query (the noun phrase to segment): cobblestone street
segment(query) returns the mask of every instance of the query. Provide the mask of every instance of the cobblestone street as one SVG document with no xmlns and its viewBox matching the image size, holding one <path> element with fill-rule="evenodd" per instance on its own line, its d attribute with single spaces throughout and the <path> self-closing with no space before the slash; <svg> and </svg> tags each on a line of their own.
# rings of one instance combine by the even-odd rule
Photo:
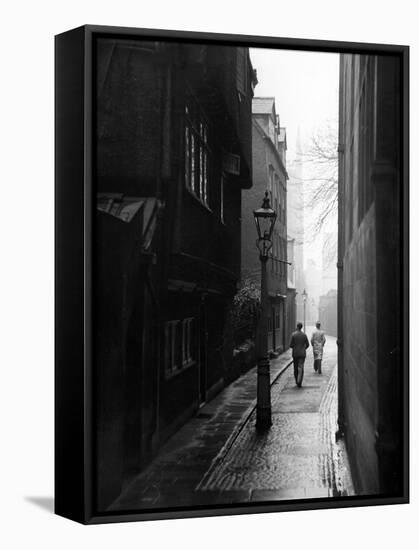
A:
<svg viewBox="0 0 419 550">
<path fill-rule="evenodd" d="M 337 396 L 336 344 L 334 338 L 328 337 L 322 376 L 314 372 L 311 350 L 308 355 L 305 366 L 305 375 L 302 388 L 296 387 L 291 366 L 286 374 L 272 385 L 272 427 L 266 434 L 260 435 L 255 431 L 255 414 L 246 424 L 229 452 L 220 465 L 211 471 L 199 485 L 199 490 L 241 491 L 243 499 L 252 501 L 325 497 L 348 495 L 352 490 L 343 447 L 335 443 Z"/>
<path fill-rule="evenodd" d="M 255 428 L 256 368 L 250 371 L 228 387 L 206 406 L 167 442 L 151 465 L 126 487 L 119 499 L 111 506 L 110 510 L 142 509 L 194 505 L 203 505 L 343 496 L 354 494 L 343 442 L 335 443 L 337 400 L 336 340 L 331 337 L 327 337 L 321 376 L 313 371 L 312 350 L 308 350 L 302 388 L 296 388 L 289 351 L 271 362 L 272 428 L 265 434 L 257 434 Z"/>
</svg>

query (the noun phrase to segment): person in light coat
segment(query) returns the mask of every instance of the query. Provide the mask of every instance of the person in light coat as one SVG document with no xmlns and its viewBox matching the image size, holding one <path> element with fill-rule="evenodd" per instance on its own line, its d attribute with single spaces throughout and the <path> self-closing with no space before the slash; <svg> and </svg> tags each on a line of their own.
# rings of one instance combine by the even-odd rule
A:
<svg viewBox="0 0 419 550">
<path fill-rule="evenodd" d="M 321 326 L 320 322 L 316 322 L 316 329 L 313 333 L 311 339 L 311 344 L 313 348 L 314 364 L 314 370 L 320 374 L 322 373 L 321 369 L 321 365 L 323 356 L 323 349 L 326 342 L 325 333 L 321 330 Z"/>
</svg>

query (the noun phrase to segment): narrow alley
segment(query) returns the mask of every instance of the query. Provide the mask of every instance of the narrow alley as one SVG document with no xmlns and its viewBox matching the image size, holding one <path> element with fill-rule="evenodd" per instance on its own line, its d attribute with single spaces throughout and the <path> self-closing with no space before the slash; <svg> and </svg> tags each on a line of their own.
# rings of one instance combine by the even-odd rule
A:
<svg viewBox="0 0 419 550">
<path fill-rule="evenodd" d="M 354 494 L 343 443 L 335 441 L 337 421 L 337 355 L 335 338 L 327 336 L 321 376 L 313 370 L 312 351 L 308 351 L 302 388 L 295 387 L 290 351 L 271 361 L 272 428 L 264 434 L 258 434 L 255 429 L 256 369 L 252 370 L 228 387 L 214 400 L 200 409 L 199 413 L 170 439 L 150 466 L 128 485 L 108 510 L 121 510 L 135 508 L 153 508 L 198 505 L 223 504 L 346 496 Z M 307 331 L 309 338 L 312 331 L 310 326 Z"/>
<path fill-rule="evenodd" d="M 105 31 L 89 38 L 92 71 L 91 180 L 80 167 L 80 185 L 91 185 L 92 220 L 81 250 L 86 251 L 73 266 L 73 248 L 63 254 L 68 236 L 62 237 L 60 268 L 63 277 L 76 266 L 94 265 L 89 276 L 82 270 L 66 285 L 58 325 L 66 345 L 57 357 L 57 369 L 66 368 L 57 403 L 68 403 L 67 380 L 84 382 L 77 390 L 83 407 L 57 423 L 62 457 L 70 447 L 74 422 L 81 434 L 78 457 L 85 476 L 83 507 L 109 519 L 116 512 L 152 517 L 193 516 L 232 510 L 294 509 L 366 504 L 368 497 L 405 503 L 408 490 L 406 320 L 400 298 L 406 295 L 406 252 L 399 240 L 405 231 L 400 214 L 405 205 L 402 128 L 401 57 L 361 50 L 261 47 L 257 42 L 168 38 L 152 40 L 139 32 L 129 36 Z M 68 219 L 67 195 L 79 205 L 72 179 L 62 170 L 66 187 L 58 219 Z M 81 500 L 73 484 L 63 457 L 58 475 L 64 491 Z M 72 86 L 60 84 L 64 96 L 73 85 L 65 57 L 59 64 Z M 78 326 L 86 327 L 77 352 L 72 339 Z M 324 350 L 322 372 L 314 371 L 313 348 L 306 339 L 313 339 L 316 368 Z M 300 376 L 305 357 L 304 380 L 295 382 L 293 356 Z M 87 45 L 77 28 L 67 38 Z M 75 281 L 84 288 L 72 305 Z M 67 306 L 82 324 L 68 323 Z M 67 515 L 64 496 L 56 509 Z M 63 48 L 74 56 L 63 36 Z M 76 211 L 82 220 L 86 214 L 83 208 Z M 69 117 L 67 106 L 60 116 Z"/>
</svg>

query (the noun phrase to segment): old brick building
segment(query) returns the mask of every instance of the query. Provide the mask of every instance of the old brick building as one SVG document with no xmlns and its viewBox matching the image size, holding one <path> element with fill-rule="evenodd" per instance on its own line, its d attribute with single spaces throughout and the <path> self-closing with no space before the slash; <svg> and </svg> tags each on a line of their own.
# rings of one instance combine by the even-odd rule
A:
<svg viewBox="0 0 419 550">
<path fill-rule="evenodd" d="M 247 48 L 116 39 L 98 39 L 96 46 L 96 172 L 97 200 L 95 294 L 95 374 L 97 378 L 96 413 L 97 503 L 102 510 L 117 497 L 125 483 L 150 460 L 164 441 L 207 400 L 223 387 L 231 363 L 232 347 L 226 316 L 240 276 L 240 238 L 241 192 L 252 185 L 251 132 L 251 107 L 255 80 Z"/>
<path fill-rule="evenodd" d="M 339 427 L 345 434 L 356 491 L 361 494 L 401 494 L 402 430 L 402 404 L 403 366 L 401 359 L 401 251 L 400 247 L 401 227 L 401 200 L 402 196 L 400 118 L 401 108 L 400 85 L 400 59 L 392 56 L 342 55 L 340 66 L 339 192 L 338 308 L 339 380 Z"/>
<path fill-rule="evenodd" d="M 287 243 L 287 261 L 289 262 L 287 266 L 287 292 L 286 315 L 286 333 L 287 339 L 296 328 L 297 320 L 297 299 L 296 276 L 296 261 L 298 252 L 296 253 L 295 239 L 288 236 Z M 288 224 L 288 216 L 287 218 L 287 226 Z M 286 343 L 288 347 L 289 342 Z"/>
<path fill-rule="evenodd" d="M 296 321 L 303 322 L 304 310 L 303 293 L 307 285 L 305 278 L 304 267 L 305 216 L 304 215 L 305 194 L 304 183 L 304 171 L 303 152 L 300 131 L 297 127 L 297 136 L 295 146 L 295 159 L 287 168 L 289 179 L 287 182 L 287 229 L 289 236 L 293 241 L 293 257 L 292 264 L 289 268 L 293 273 L 293 278 L 296 294 Z M 295 322 L 292 327 L 295 331 Z"/>
<path fill-rule="evenodd" d="M 275 99 L 270 97 L 253 98 L 252 115 L 253 172 L 253 188 L 242 192 L 242 279 L 252 279 L 259 286 L 261 270 L 259 256 L 255 243 L 257 236 L 253 216 L 253 210 L 260 207 L 265 191 L 268 190 L 271 205 L 278 215 L 274 228 L 271 255 L 267 268 L 267 281 L 270 304 L 268 322 L 268 347 L 271 352 L 283 351 L 288 346 L 288 339 L 286 319 L 287 279 L 287 210 L 287 181 L 288 177 L 286 169 L 286 129 L 280 127 L 279 120 L 275 107 Z"/>
</svg>

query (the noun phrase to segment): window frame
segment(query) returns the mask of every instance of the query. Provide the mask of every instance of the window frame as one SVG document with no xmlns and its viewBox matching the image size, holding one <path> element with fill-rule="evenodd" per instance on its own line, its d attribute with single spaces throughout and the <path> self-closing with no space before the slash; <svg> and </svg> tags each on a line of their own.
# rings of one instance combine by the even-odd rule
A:
<svg viewBox="0 0 419 550">
<path fill-rule="evenodd" d="M 194 339 L 193 340 L 194 332 L 194 325 L 195 317 L 189 317 L 182 319 L 182 340 L 181 344 L 182 348 L 181 359 L 182 357 L 182 369 L 194 363 L 195 362 L 194 355 L 194 345 L 193 347 Z"/>
<path fill-rule="evenodd" d="M 226 175 L 223 171 L 221 174 L 220 181 L 220 220 L 223 225 L 226 225 L 225 214 L 225 200 L 224 202 L 225 195 Z"/>
<path fill-rule="evenodd" d="M 172 319 L 165 321 L 163 326 L 165 351 L 164 354 L 164 368 L 166 379 L 169 379 L 181 373 L 189 367 L 196 364 L 196 343 L 194 339 L 196 317 L 185 317 L 180 319 Z"/>
<path fill-rule="evenodd" d="M 185 99 L 183 134 L 184 138 L 183 145 L 183 159 L 184 181 L 186 189 L 202 204 L 207 208 L 211 210 L 210 205 L 210 176 L 212 161 L 212 151 L 210 145 L 211 137 L 211 129 L 209 121 L 202 107 L 194 96 L 189 93 Z"/>
<path fill-rule="evenodd" d="M 249 68 L 248 59 L 248 52 L 246 47 L 236 47 L 236 68 L 235 79 L 236 89 L 238 93 L 245 97 L 248 95 L 249 80 L 248 72 Z"/>
<path fill-rule="evenodd" d="M 165 359 L 165 372 L 167 377 L 173 376 L 179 369 L 178 345 L 177 345 L 179 334 L 178 336 L 180 321 L 179 319 L 171 319 L 173 320 L 166 321 L 164 325 Z"/>
</svg>

